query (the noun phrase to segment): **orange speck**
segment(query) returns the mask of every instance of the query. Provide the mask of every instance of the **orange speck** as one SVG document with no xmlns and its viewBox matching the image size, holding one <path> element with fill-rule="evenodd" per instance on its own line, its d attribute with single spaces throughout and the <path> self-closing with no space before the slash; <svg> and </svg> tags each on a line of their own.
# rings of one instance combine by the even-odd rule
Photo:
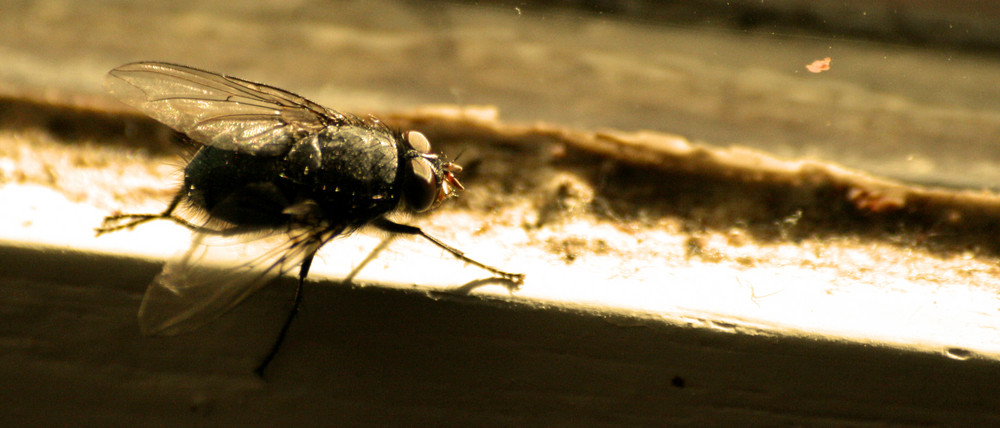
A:
<svg viewBox="0 0 1000 428">
<path fill-rule="evenodd" d="M 806 65 L 807 70 L 813 73 L 820 73 L 830 69 L 831 58 L 827 56 L 825 59 L 813 61 L 811 64 Z"/>
</svg>

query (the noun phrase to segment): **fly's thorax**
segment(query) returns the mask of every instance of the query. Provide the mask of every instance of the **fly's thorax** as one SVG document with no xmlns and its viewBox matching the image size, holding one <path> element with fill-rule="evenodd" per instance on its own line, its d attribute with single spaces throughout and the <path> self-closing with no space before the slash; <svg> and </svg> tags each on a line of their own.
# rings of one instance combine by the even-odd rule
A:
<svg viewBox="0 0 1000 428">
<path fill-rule="evenodd" d="M 283 176 L 300 187 L 304 197 L 316 201 L 325 212 L 351 214 L 362 219 L 383 214 L 395 208 L 399 202 L 399 191 L 396 185 L 399 158 L 396 139 L 392 133 L 383 127 L 370 126 L 363 124 L 331 126 L 320 132 L 297 141 L 289 151 Z"/>
</svg>

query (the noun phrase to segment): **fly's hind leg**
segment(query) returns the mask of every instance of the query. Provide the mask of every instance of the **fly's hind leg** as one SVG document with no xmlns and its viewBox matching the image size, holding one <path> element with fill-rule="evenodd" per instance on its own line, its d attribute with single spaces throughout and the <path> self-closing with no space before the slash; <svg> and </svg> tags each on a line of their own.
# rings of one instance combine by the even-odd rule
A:
<svg viewBox="0 0 1000 428">
<path fill-rule="evenodd" d="M 192 230 L 197 231 L 202 229 L 198 226 L 193 224 L 183 219 L 173 216 L 173 212 L 179 204 L 182 198 L 182 193 L 179 192 L 173 199 L 165 211 L 159 214 L 121 214 L 108 216 L 104 218 L 101 227 L 95 229 L 97 236 L 108 233 L 126 229 L 131 229 L 139 225 L 152 220 L 164 219 L 173 221 Z"/>
</svg>

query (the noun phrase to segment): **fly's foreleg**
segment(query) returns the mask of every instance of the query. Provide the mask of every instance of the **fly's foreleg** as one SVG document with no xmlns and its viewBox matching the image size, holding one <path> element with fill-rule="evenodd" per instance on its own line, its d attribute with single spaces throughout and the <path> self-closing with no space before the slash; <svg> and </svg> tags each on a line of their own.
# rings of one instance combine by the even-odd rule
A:
<svg viewBox="0 0 1000 428">
<path fill-rule="evenodd" d="M 507 272 L 486 264 L 480 262 L 467 256 L 461 251 L 426 233 L 418 227 L 393 222 L 383 218 L 373 221 L 372 225 L 387 232 L 402 234 L 421 236 L 442 249 L 448 252 L 458 259 L 488 271 L 502 279 L 510 282 L 515 285 L 523 284 L 525 274 Z"/>
</svg>

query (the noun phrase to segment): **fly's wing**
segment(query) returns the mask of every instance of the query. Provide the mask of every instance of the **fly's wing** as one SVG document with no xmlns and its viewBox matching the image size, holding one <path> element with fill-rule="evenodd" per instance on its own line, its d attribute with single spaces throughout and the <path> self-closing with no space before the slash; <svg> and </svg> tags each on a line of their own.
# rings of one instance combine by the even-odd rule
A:
<svg viewBox="0 0 1000 428">
<path fill-rule="evenodd" d="M 232 150 L 259 155 L 278 155 L 286 153 L 295 141 L 295 137 L 316 132 L 326 126 L 348 122 L 349 118 L 292 93 L 266 85 L 184 66 L 157 62 L 138 62 L 120 66 L 110 71 L 105 80 L 105 87 L 124 103 L 137 108 L 149 116 L 203 144 L 225 150 Z"/>
<path fill-rule="evenodd" d="M 182 255 L 168 262 L 161 273 L 155 278 L 148 288 L 139 309 L 138 318 L 143 333 L 149 335 L 173 335 L 193 330 L 213 320 L 230 309 L 277 277 L 298 266 L 337 233 L 332 231 L 312 230 L 301 230 L 290 234 L 279 244 L 260 242 L 248 244 L 225 237 L 203 233 L 196 234 L 191 247 Z M 254 253 L 253 249 L 260 249 L 253 254 L 241 258 L 242 263 L 219 261 L 219 256 L 229 252 L 231 257 L 234 251 Z"/>
</svg>

